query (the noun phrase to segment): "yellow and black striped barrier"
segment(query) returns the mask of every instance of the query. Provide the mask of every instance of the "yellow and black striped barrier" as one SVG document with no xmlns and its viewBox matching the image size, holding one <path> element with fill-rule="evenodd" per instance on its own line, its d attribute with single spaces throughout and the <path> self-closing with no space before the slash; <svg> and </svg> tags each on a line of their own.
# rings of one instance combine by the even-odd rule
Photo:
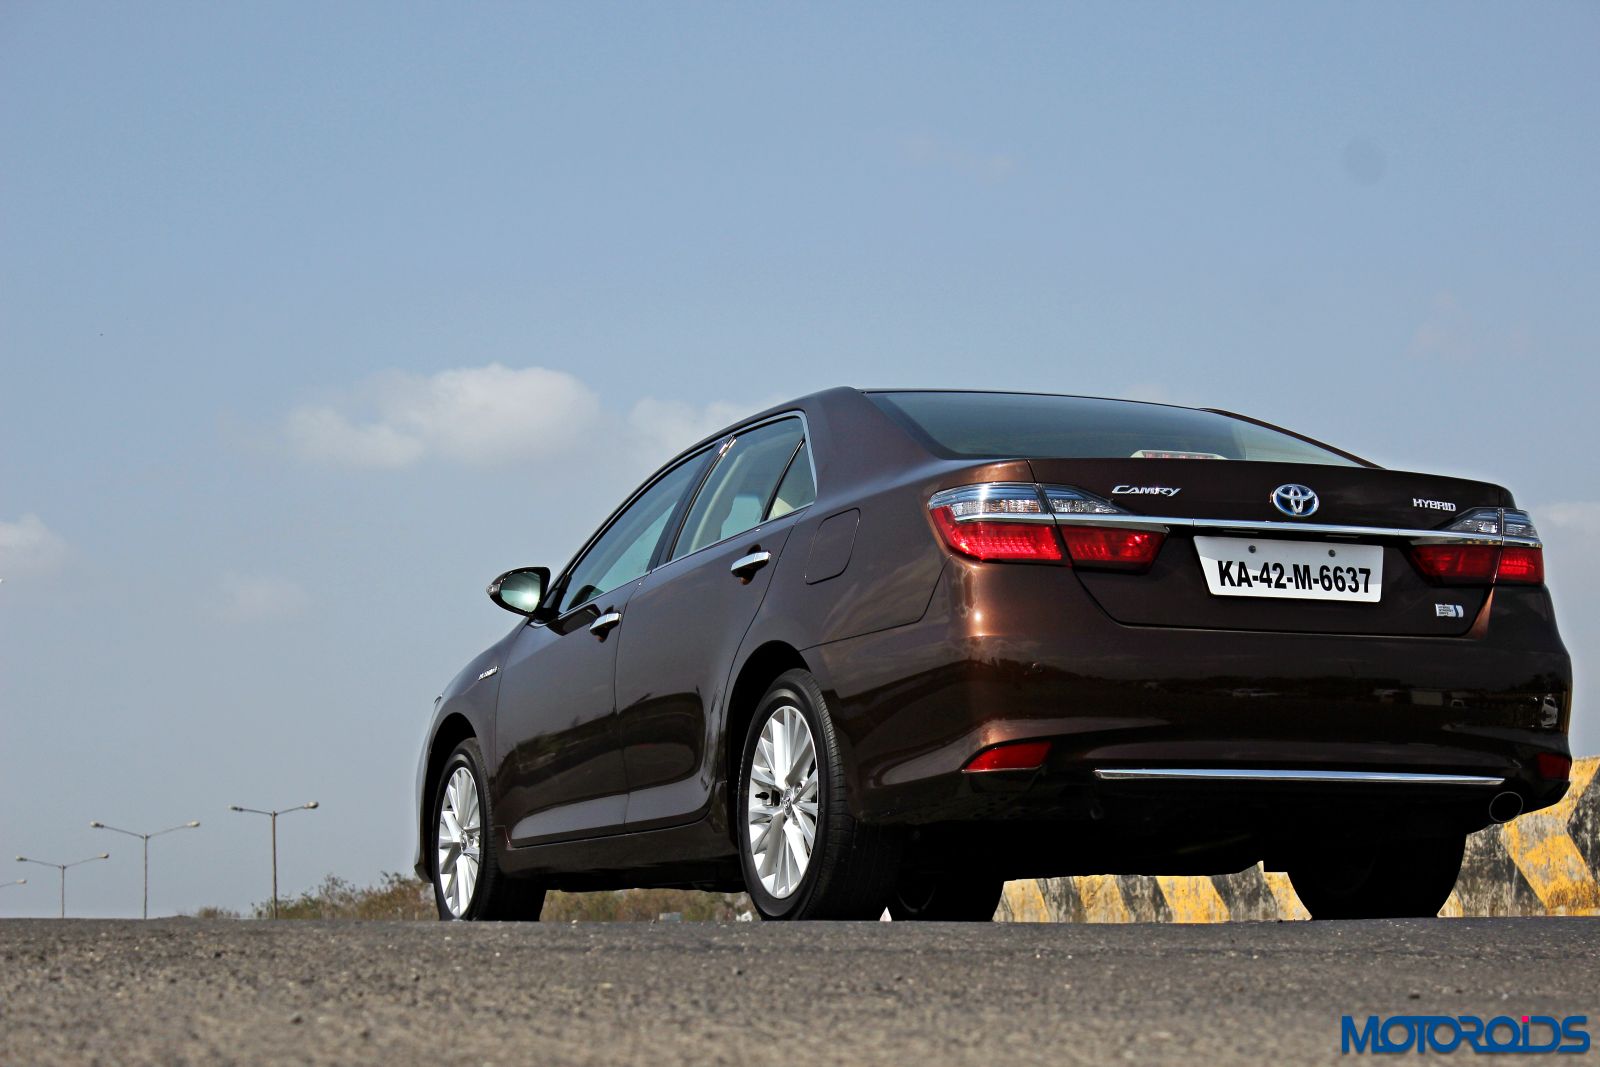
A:
<svg viewBox="0 0 1600 1067">
<path fill-rule="evenodd" d="M 1574 761 L 1568 793 L 1557 805 L 1481 831 L 1468 838 L 1461 875 L 1440 916 L 1563 915 L 1600 915 L 1600 887 L 1595 872 L 1600 866 L 1600 757 Z M 1232 920 L 1282 920 L 1310 918 L 1285 874 L 1258 867 L 1234 874 L 1204 877 L 1097 875 L 1009 882 L 996 917 L 1000 921 L 1146 922 L 1224 922 Z"/>
</svg>

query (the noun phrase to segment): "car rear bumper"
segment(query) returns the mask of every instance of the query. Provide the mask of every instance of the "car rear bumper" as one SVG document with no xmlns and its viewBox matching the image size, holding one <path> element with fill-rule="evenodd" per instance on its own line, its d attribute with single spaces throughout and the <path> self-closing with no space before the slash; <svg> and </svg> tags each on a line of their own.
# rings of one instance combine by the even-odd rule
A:
<svg viewBox="0 0 1600 1067">
<path fill-rule="evenodd" d="M 1188 822 L 1260 827 L 1338 813 L 1414 810 L 1439 823 L 1472 830 L 1489 822 L 1488 801 L 1502 791 L 1516 792 L 1528 811 L 1559 800 L 1565 783 L 1541 778 L 1535 765 L 1540 752 L 1566 756 L 1572 674 L 1542 587 L 1497 592 L 1484 626 L 1460 638 L 1273 633 L 1125 626 L 1106 617 L 1067 568 L 951 563 L 926 616 L 916 624 L 807 650 L 829 690 L 837 726 L 846 742 L 852 808 L 868 821 L 915 824 L 1076 819 L 1151 829 Z M 1050 740 L 1048 762 L 1036 772 L 962 773 L 969 759 L 988 746 L 1026 739 Z M 1317 771 L 1456 776 L 1412 781 L 1306 780 Z M 1129 769 L 1203 771 L 1212 776 L 1127 778 Z M 1226 781 L 1214 773 L 1255 770 L 1270 774 Z"/>
</svg>

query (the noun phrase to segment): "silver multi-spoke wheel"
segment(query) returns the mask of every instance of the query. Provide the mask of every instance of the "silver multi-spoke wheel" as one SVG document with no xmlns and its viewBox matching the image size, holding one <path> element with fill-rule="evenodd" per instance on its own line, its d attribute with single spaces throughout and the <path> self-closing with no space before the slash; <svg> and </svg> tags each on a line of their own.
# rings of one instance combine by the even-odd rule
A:
<svg viewBox="0 0 1600 1067">
<path fill-rule="evenodd" d="M 766 892 L 778 899 L 789 897 L 800 884 L 809 866 L 817 832 L 818 806 L 818 766 L 815 746 L 809 725 L 799 707 L 787 704 L 777 707 L 766 720 L 751 758 L 748 776 L 748 831 L 756 872 Z"/>
<path fill-rule="evenodd" d="M 461 918 L 470 906 L 479 875 L 481 859 L 481 816 L 477 783 L 470 769 L 459 765 L 450 777 L 441 800 L 437 833 L 438 877 L 443 900 L 453 916 Z"/>
</svg>

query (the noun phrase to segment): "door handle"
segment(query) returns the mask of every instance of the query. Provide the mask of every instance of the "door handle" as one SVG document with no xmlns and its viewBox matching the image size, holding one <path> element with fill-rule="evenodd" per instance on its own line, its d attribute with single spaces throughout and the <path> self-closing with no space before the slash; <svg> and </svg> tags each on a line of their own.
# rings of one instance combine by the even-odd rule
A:
<svg viewBox="0 0 1600 1067">
<path fill-rule="evenodd" d="M 767 551 L 754 551 L 736 560 L 730 567 L 730 573 L 743 581 L 747 581 L 753 576 L 755 572 L 769 563 L 771 559 L 771 553 Z"/>
<path fill-rule="evenodd" d="M 592 622 L 589 628 L 590 633 L 602 639 L 616 626 L 622 621 L 623 614 L 613 611 L 602 614 Z"/>
</svg>

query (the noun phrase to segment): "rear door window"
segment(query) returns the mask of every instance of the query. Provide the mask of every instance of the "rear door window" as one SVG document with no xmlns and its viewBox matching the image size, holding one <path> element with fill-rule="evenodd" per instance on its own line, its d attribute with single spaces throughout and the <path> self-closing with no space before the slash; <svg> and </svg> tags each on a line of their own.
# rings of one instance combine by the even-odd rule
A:
<svg viewBox="0 0 1600 1067">
<path fill-rule="evenodd" d="M 564 586 L 558 610 L 563 613 L 616 589 L 644 575 L 685 494 L 691 491 L 704 467 L 705 454 L 701 453 L 665 474 L 646 490 L 615 520 L 571 569 Z"/>
<path fill-rule="evenodd" d="M 713 469 L 690 508 L 671 558 L 676 559 L 755 527 L 767 519 L 769 508 L 774 507 L 774 496 L 803 439 L 802 421 L 791 418 L 759 426 L 737 436 Z M 792 487 L 797 499 L 802 499 L 807 490 L 798 482 Z M 806 476 L 809 480 L 809 459 L 806 459 Z"/>
<path fill-rule="evenodd" d="M 781 517 L 808 505 L 815 500 L 816 490 L 808 444 L 803 440 L 773 497 L 766 518 L 771 519 Z"/>
</svg>

